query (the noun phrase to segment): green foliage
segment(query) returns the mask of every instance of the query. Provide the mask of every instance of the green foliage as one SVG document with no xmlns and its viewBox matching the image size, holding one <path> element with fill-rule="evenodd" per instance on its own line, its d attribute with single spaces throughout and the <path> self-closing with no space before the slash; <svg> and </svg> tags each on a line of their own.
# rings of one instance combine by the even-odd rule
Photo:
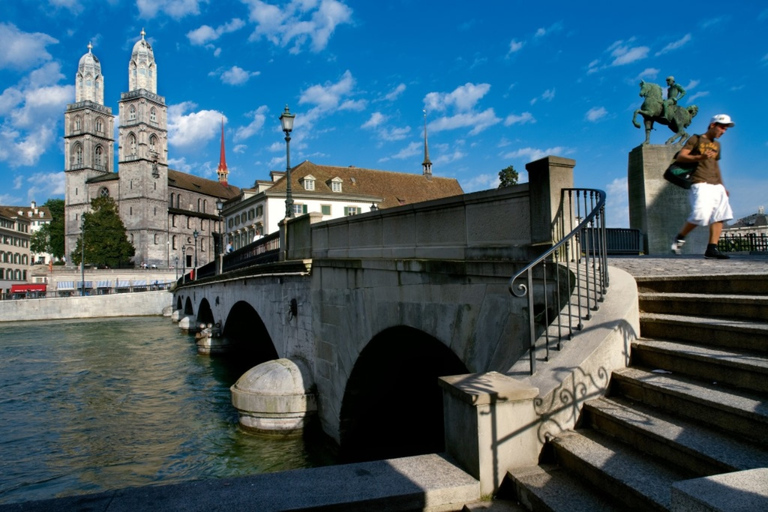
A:
<svg viewBox="0 0 768 512">
<path fill-rule="evenodd" d="M 499 177 L 500 183 L 499 188 L 503 188 L 511 186 L 516 185 L 518 181 L 518 173 L 511 164 L 499 172 Z"/>
<path fill-rule="evenodd" d="M 126 265 L 135 254 L 135 248 L 128 242 L 125 227 L 118 214 L 115 201 L 110 197 L 98 197 L 91 201 L 92 212 L 83 214 L 85 242 L 85 263 L 114 268 Z M 79 265 L 83 251 L 83 236 L 81 235 L 71 256 L 74 263 Z"/>
<path fill-rule="evenodd" d="M 44 225 L 31 236 L 30 248 L 32 252 L 40 254 L 45 253 L 50 254 L 59 259 L 64 256 L 65 248 L 65 233 L 64 229 L 65 225 L 65 204 L 63 199 L 49 199 L 43 206 L 47 207 L 51 213 L 52 219 L 50 223 Z"/>
</svg>

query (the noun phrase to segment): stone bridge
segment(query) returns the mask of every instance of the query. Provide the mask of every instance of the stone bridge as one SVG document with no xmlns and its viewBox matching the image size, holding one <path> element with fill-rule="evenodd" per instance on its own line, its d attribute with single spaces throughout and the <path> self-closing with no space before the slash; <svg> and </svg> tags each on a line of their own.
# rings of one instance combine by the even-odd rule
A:
<svg viewBox="0 0 768 512">
<path fill-rule="evenodd" d="M 574 160 L 550 157 L 528 164 L 529 183 L 321 222 L 312 214 L 285 221 L 281 227 L 281 261 L 229 272 L 178 286 L 174 293 L 175 308 L 203 323 L 221 323 L 224 338 L 233 344 L 245 369 L 269 360 L 288 359 L 298 365 L 313 397 L 322 429 L 339 444 L 343 460 L 369 460 L 445 450 L 444 403 L 437 377 L 468 374 L 505 373 L 526 353 L 529 336 L 526 301 L 510 296 L 508 279 L 551 244 L 551 226 L 560 202 L 560 189 L 572 187 Z"/>
</svg>

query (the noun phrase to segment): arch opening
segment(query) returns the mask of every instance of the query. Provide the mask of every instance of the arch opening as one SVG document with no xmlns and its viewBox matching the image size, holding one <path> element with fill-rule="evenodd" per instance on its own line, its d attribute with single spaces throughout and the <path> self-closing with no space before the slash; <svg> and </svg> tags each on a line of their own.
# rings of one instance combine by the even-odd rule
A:
<svg viewBox="0 0 768 512">
<path fill-rule="evenodd" d="M 344 462 L 357 462 L 416 455 L 444 451 L 443 400 L 437 377 L 469 373 L 463 362 L 447 347 L 434 337 L 416 329 L 401 326 L 388 329 L 376 335 L 360 353 L 346 386 L 340 414 L 340 456 Z"/>
<path fill-rule="evenodd" d="M 250 304 L 244 301 L 240 301 L 235 304 L 227 315 L 223 335 L 231 342 L 230 360 L 241 369 L 240 374 L 259 364 L 279 357 L 277 351 L 266 327 L 258 313 Z"/>
<path fill-rule="evenodd" d="M 208 300 L 204 298 L 199 306 L 197 315 L 196 319 L 198 323 L 209 324 L 214 324 L 215 322 L 214 316 Z"/>
<path fill-rule="evenodd" d="M 193 315 L 194 311 L 191 298 L 187 297 L 185 304 L 184 310 L 184 314 L 187 315 Z"/>
</svg>

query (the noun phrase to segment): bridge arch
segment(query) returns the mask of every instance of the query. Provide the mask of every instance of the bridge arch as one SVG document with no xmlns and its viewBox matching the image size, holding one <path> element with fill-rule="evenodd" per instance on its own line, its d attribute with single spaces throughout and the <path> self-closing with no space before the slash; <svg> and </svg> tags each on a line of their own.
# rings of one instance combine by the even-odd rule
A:
<svg viewBox="0 0 768 512">
<path fill-rule="evenodd" d="M 207 299 L 203 298 L 199 306 L 196 319 L 198 323 L 210 324 L 214 324 L 215 322 L 214 316 L 209 303 Z"/>
<path fill-rule="evenodd" d="M 177 296 L 176 301 L 176 310 L 181 310 L 183 306 L 181 296 Z"/>
<path fill-rule="evenodd" d="M 191 298 L 188 296 L 185 303 L 184 312 L 185 315 L 193 315 L 194 313 L 194 309 Z"/>
<path fill-rule="evenodd" d="M 444 451 L 443 407 L 442 393 L 438 385 L 438 376 L 468 374 L 466 366 L 448 347 L 436 338 L 420 330 L 405 326 L 389 328 L 374 336 L 361 352 L 347 381 L 340 413 L 340 455 L 345 462 L 383 459 Z"/>
<path fill-rule="evenodd" d="M 232 344 L 232 351 L 246 370 L 263 362 L 279 358 L 279 356 L 272 339 L 261 317 L 251 304 L 241 300 L 234 304 L 227 316 L 224 326 L 224 335 Z"/>
</svg>

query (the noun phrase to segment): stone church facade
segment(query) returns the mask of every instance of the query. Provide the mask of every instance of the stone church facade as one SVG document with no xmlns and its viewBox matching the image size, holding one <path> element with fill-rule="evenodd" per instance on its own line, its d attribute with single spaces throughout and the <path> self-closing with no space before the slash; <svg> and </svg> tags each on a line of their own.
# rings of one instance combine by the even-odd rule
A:
<svg viewBox="0 0 768 512">
<path fill-rule="evenodd" d="M 225 201 L 240 194 L 239 188 L 228 185 L 226 168 L 220 169 L 218 181 L 209 180 L 168 168 L 167 108 L 164 97 L 157 94 L 157 67 L 151 45 L 145 40 L 143 30 L 140 39 L 134 46 L 129 63 L 129 91 L 121 94 L 118 118 L 117 169 L 111 168 L 115 163 L 114 118 L 111 108 L 104 105 L 104 78 L 101 73 L 101 64 L 90 49 L 80 60 L 75 83 L 76 102 L 68 105 L 65 114 L 65 191 L 66 225 L 65 251 L 68 261 L 81 233 L 82 214 L 89 211 L 92 198 L 107 195 L 115 199 L 130 242 L 136 249 L 134 264 L 163 268 L 195 264 L 201 266 L 214 259 L 213 232 L 221 230 L 217 201 Z"/>
</svg>

